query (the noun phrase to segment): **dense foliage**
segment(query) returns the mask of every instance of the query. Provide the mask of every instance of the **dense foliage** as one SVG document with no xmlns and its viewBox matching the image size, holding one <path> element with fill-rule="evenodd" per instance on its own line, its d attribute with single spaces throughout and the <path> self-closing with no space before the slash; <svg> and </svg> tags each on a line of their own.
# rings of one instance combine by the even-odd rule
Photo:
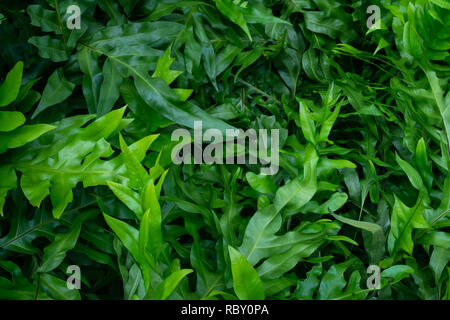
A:
<svg viewBox="0 0 450 320">
<path fill-rule="evenodd" d="M 194 0 L 64 0 L 4 1 L 0 2 L 0 299 L 441 299 L 450 299 L 450 90 L 450 3 L 446 0 L 360 0 Z M 170 153 L 178 141 L 171 141 L 171 133 L 178 128 L 193 129 L 195 120 L 203 120 L 203 129 L 280 129 L 280 168 L 275 175 L 262 175 L 258 164 L 173 164 Z M 80 266 L 82 283 L 80 290 L 67 288 L 68 266 Z M 80 29 L 68 29 L 69 5 L 78 5 L 81 10 Z M 380 288 L 367 287 L 369 265 L 381 267 Z M 381 20 L 368 29 L 369 5 L 379 7 Z"/>
</svg>

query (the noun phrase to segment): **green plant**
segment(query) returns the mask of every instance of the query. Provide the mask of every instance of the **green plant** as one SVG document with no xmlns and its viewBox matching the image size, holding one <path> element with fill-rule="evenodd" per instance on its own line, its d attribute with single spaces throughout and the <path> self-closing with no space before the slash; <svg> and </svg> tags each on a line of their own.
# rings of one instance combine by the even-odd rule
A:
<svg viewBox="0 0 450 320">
<path fill-rule="evenodd" d="M 0 4 L 0 67 L 1 73 L 0 106 L 0 299 L 273 299 L 296 300 L 319 299 L 448 299 L 450 295 L 450 150 L 450 54 L 450 8 L 446 1 L 404 0 L 366 1 L 326 0 L 183 1 L 123 0 L 76 1 L 81 11 L 80 30 L 67 28 L 69 0 L 32 0 Z M 202 121 L 203 129 L 279 130 L 279 168 L 275 175 L 261 174 L 261 164 L 174 164 L 170 156 L 178 141 L 172 141 L 172 133 L 180 127 L 193 132 L 195 121 Z M 81 290 L 67 289 L 68 266 L 81 267 Z M 378 5 L 382 20 L 373 28 L 367 28 L 367 6 Z M 370 287 L 369 266 L 380 268 L 379 287 Z"/>
</svg>

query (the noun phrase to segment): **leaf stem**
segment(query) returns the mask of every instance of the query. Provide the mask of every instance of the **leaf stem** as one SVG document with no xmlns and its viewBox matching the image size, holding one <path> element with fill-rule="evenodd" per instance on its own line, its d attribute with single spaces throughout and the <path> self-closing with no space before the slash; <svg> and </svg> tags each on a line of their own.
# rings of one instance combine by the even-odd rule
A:
<svg viewBox="0 0 450 320">
<path fill-rule="evenodd" d="M 271 99 L 276 102 L 276 103 L 281 105 L 282 104 L 281 101 L 280 101 L 271 95 L 258 88 L 246 81 L 238 77 L 237 76 L 237 80 L 243 84 L 244 84 L 249 87 L 253 89 L 259 93 Z M 236 76 L 232 73 L 230 73 L 230 76 Z"/>
<path fill-rule="evenodd" d="M 61 16 L 59 10 L 59 5 L 58 0 L 54 0 L 54 3 L 57 16 L 58 22 L 63 39 L 64 46 L 67 53 L 68 55 L 70 52 L 67 46 L 67 41 Z"/>
</svg>

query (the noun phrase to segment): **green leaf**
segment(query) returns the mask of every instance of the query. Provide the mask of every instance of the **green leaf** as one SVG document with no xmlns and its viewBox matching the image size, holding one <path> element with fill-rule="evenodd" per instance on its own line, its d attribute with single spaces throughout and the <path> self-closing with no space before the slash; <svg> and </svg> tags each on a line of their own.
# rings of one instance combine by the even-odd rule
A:
<svg viewBox="0 0 450 320">
<path fill-rule="evenodd" d="M 447 144 L 448 155 L 450 159 L 450 105 L 444 101 L 444 92 L 440 86 L 439 79 L 434 71 L 428 70 L 430 69 L 425 69 L 424 71 L 427 77 L 429 83 L 431 87 L 431 89 L 435 103 L 438 107 L 439 113 L 443 122 L 444 131 L 446 138 Z M 450 97 L 448 94 L 447 97 Z"/>
<path fill-rule="evenodd" d="M 381 272 L 381 284 L 383 288 L 388 282 L 392 285 L 402 280 L 403 279 L 407 278 L 412 274 L 414 273 L 414 269 L 412 267 L 405 265 L 396 265 L 386 269 Z"/>
<path fill-rule="evenodd" d="M 311 117 L 310 112 L 307 106 L 304 102 L 300 101 L 299 102 L 299 108 L 300 120 L 302 131 L 304 136 L 307 141 L 314 145 L 316 144 L 316 130 L 314 122 Z"/>
<path fill-rule="evenodd" d="M 78 62 L 80 66 L 81 71 L 84 73 L 82 83 L 82 90 L 88 106 L 88 110 L 93 113 L 97 111 L 97 107 L 99 103 L 99 97 L 101 84 L 103 76 L 101 72 L 100 68 L 96 60 L 96 53 L 92 51 L 87 48 L 84 48 L 78 52 L 77 56 Z"/>
<path fill-rule="evenodd" d="M 57 16 L 55 11 L 45 9 L 40 5 L 31 5 L 27 7 L 27 12 L 31 19 L 31 24 L 34 26 L 39 27 L 45 32 L 53 32 L 57 34 L 61 33 L 61 30 L 58 24 Z"/>
<path fill-rule="evenodd" d="M 53 270 L 59 266 L 63 261 L 66 256 L 66 252 L 73 249 L 77 242 L 81 229 L 81 227 L 84 221 L 94 218 L 99 212 L 93 211 L 87 211 L 77 217 L 73 222 L 70 227 L 69 231 L 66 233 L 57 234 L 53 242 L 49 245 L 44 248 L 44 254 L 42 258 L 42 262 L 38 270 L 39 272 L 44 273 L 49 272 Z"/>
<path fill-rule="evenodd" d="M 79 300 L 81 299 L 79 291 L 76 289 L 68 289 L 66 281 L 60 279 L 47 273 L 40 274 L 40 286 L 42 290 L 50 296 L 57 300 Z"/>
<path fill-rule="evenodd" d="M 138 189 L 142 189 L 146 182 L 150 178 L 146 170 L 135 157 L 126 144 L 121 135 L 119 136 L 120 145 L 125 164 L 127 168 L 129 174 L 131 187 Z"/>
<path fill-rule="evenodd" d="M 139 254 L 139 231 L 133 227 L 124 222 L 107 215 L 103 213 L 104 218 L 108 225 L 114 232 L 123 244 L 130 252 L 137 261 L 142 261 L 141 257 Z"/>
<path fill-rule="evenodd" d="M 113 107 L 115 103 L 118 99 L 120 94 L 119 89 L 122 82 L 122 78 L 116 68 L 113 62 L 109 58 L 104 63 L 102 72 L 104 80 L 100 88 L 98 102 L 96 109 L 96 113 L 100 116 L 105 114 L 109 112 Z"/>
<path fill-rule="evenodd" d="M 292 231 L 280 236 L 273 240 L 271 244 L 266 244 L 265 250 L 271 253 L 270 257 L 261 264 L 257 269 L 258 274 L 264 279 L 276 279 L 293 268 L 304 258 L 311 256 L 326 240 L 326 226 L 311 225 L 311 230 L 305 230 L 304 232 Z"/>
<path fill-rule="evenodd" d="M 283 247 L 286 240 L 279 240 L 279 245 L 268 245 L 273 242 L 275 238 L 275 234 L 281 226 L 281 220 L 280 211 L 289 203 L 293 203 L 298 208 L 307 203 L 313 196 L 316 191 L 316 175 L 314 174 L 317 162 L 317 155 L 314 149 L 308 145 L 304 166 L 305 174 L 302 180 L 295 180 L 279 189 L 276 194 L 274 204 L 265 207 L 257 211 L 250 220 L 245 230 L 244 237 L 242 244 L 239 248 L 239 250 L 253 266 L 263 258 L 278 251 L 279 253 L 279 247 Z M 289 248 L 285 246 L 285 251 Z"/>
<path fill-rule="evenodd" d="M 241 8 L 230 0 L 214 0 L 217 8 L 220 12 L 234 23 L 238 25 L 246 34 L 251 41 L 252 38 L 250 32 L 248 28 L 244 14 L 242 8 Z"/>
<path fill-rule="evenodd" d="M 24 65 L 22 61 L 19 61 L 7 74 L 4 82 L 0 86 L 0 107 L 6 106 L 15 101 L 19 93 L 20 88 L 22 80 L 22 76 Z"/>
<path fill-rule="evenodd" d="M 135 294 L 139 294 L 138 293 L 139 290 L 142 285 L 142 273 L 139 268 L 137 264 L 133 264 L 128 273 L 128 277 L 127 281 L 124 285 L 124 299 L 127 300 L 132 300 Z"/>
<path fill-rule="evenodd" d="M 421 60 L 423 56 L 423 51 L 422 44 L 421 46 L 422 41 L 414 26 L 411 21 L 407 21 L 404 26 L 403 36 L 403 40 L 405 47 L 409 54 L 411 54 L 411 55 L 419 60 Z"/>
<path fill-rule="evenodd" d="M 10 279 L 0 277 L 0 298 L 5 299 L 25 300 L 38 299 L 44 299 L 48 300 L 50 298 L 44 291 L 36 292 L 36 284 L 32 283 L 23 275 L 22 271 L 18 265 L 10 261 L 0 260 L 0 268 L 2 269 L 10 275 Z"/>
<path fill-rule="evenodd" d="M 308 273 L 305 279 L 301 281 L 299 294 L 300 298 L 311 299 L 312 299 L 315 292 L 319 286 L 320 282 L 320 277 L 322 273 L 322 266 L 320 265 L 314 265 Z"/>
<path fill-rule="evenodd" d="M 382 227 L 377 224 L 363 221 L 359 221 L 351 219 L 332 213 L 330 213 L 333 217 L 340 221 L 344 223 L 355 227 L 361 229 L 368 231 L 372 233 L 378 233 L 382 232 Z"/>
<path fill-rule="evenodd" d="M 403 250 L 411 255 L 413 250 L 414 244 L 412 240 L 412 233 L 413 229 L 422 228 L 427 228 L 429 227 L 423 216 L 423 212 L 425 208 L 423 203 L 423 199 L 420 195 L 414 207 L 410 208 L 405 205 L 401 200 L 394 195 L 395 201 L 391 218 L 391 227 L 388 240 L 388 248 L 391 255 L 393 255 L 399 250 Z"/>
<path fill-rule="evenodd" d="M 450 10 L 450 4 L 443 0 L 431 0 L 432 3 L 436 4 L 436 5 L 448 10 Z"/>
<path fill-rule="evenodd" d="M 308 145 L 305 151 L 304 174 L 302 178 L 298 177 L 288 183 L 279 189 L 276 193 L 274 205 L 278 212 L 288 204 L 296 208 L 299 208 L 306 204 L 314 195 L 317 189 L 317 176 L 316 174 L 318 158 L 317 153 L 311 145 Z"/>
<path fill-rule="evenodd" d="M 257 191 L 263 193 L 275 193 L 277 187 L 270 176 L 261 174 L 257 175 L 251 172 L 246 173 L 246 178 L 251 187 Z"/>
<path fill-rule="evenodd" d="M 351 19 L 349 14 L 340 8 L 336 10 L 337 6 L 326 11 L 305 11 L 303 12 L 305 20 L 306 28 L 312 32 L 317 33 L 324 34 L 332 38 L 339 38 L 342 42 L 347 43 L 351 41 L 357 37 L 357 34 L 353 28 L 349 25 L 350 23 L 349 19 Z"/>
<path fill-rule="evenodd" d="M 67 99 L 72 93 L 76 85 L 66 79 L 61 69 L 57 69 L 49 78 L 41 98 L 40 102 L 38 106 L 33 114 L 32 118 L 36 117 L 40 113 L 47 108 L 60 103 Z"/>
<path fill-rule="evenodd" d="M 427 194 L 427 192 L 422 179 L 420 175 L 414 167 L 412 166 L 407 162 L 402 159 L 396 154 L 396 160 L 399 165 L 401 168 L 406 174 L 408 178 L 411 183 L 417 190 L 422 191 L 426 194 Z"/>
<path fill-rule="evenodd" d="M 46 196 L 50 194 L 53 207 L 53 215 L 58 219 L 66 207 L 73 199 L 72 190 L 78 182 L 83 182 L 84 186 L 106 185 L 106 181 L 127 181 L 123 176 L 126 171 L 122 154 L 108 161 L 100 159 L 109 157 L 113 152 L 110 146 L 105 139 L 117 130 L 122 120 L 125 109 L 123 108 L 111 112 L 81 129 L 79 128 L 93 116 L 77 116 L 65 119 L 56 124 L 59 128 L 47 134 L 47 141 L 58 141 L 48 146 L 43 140 L 44 145 L 37 144 L 38 148 L 34 152 L 34 157 L 30 158 L 29 152 L 18 153 L 13 160 L 15 168 L 23 174 L 20 183 L 24 193 L 33 206 L 38 206 Z M 52 159 L 49 155 L 58 154 L 57 159 Z M 134 152 L 135 146 L 131 148 Z M 25 126 L 17 130 L 22 130 Z"/>
<path fill-rule="evenodd" d="M 26 119 L 22 113 L 15 111 L 0 111 L 0 132 L 8 132 L 13 130 L 21 126 L 25 123 Z"/>
<path fill-rule="evenodd" d="M 174 272 L 168 277 L 157 287 L 155 295 L 157 300 L 164 300 L 172 294 L 172 293 L 176 288 L 182 279 L 187 275 L 193 272 L 193 270 L 189 269 L 182 269 L 184 270 L 179 270 Z"/>
<path fill-rule="evenodd" d="M 230 255 L 232 275 L 233 275 L 233 287 L 235 292 L 239 299 L 244 300 L 264 300 L 264 289 L 263 284 L 256 271 L 243 255 L 238 251 L 232 247 L 228 245 L 228 250 Z"/>
<path fill-rule="evenodd" d="M 12 131 L 6 132 L 0 132 L 0 153 L 4 152 L 9 148 L 17 148 L 21 147 L 30 142 L 36 139 L 42 135 L 56 128 L 56 127 L 52 125 L 42 124 L 38 124 L 34 125 L 25 125 L 17 128 Z"/>
<path fill-rule="evenodd" d="M 291 25 L 291 23 L 287 21 L 280 18 L 274 16 L 271 10 L 261 5 L 259 6 L 253 6 L 252 2 L 249 7 L 242 8 L 243 13 L 246 21 L 251 24 L 255 23 L 270 24 L 275 24 L 280 23 L 282 24 Z"/>
<path fill-rule="evenodd" d="M 170 21 L 157 21 L 153 22 L 129 23 L 116 26 L 109 26 L 100 30 L 100 31 L 90 35 L 88 42 L 90 48 L 94 48 L 103 51 L 109 51 L 116 48 L 128 48 L 145 43 L 153 46 L 156 44 L 160 45 L 170 43 L 179 33 L 184 27 L 182 24 Z"/>
<path fill-rule="evenodd" d="M 450 260 L 450 251 L 446 248 L 435 246 L 434 247 L 434 248 L 430 258 L 430 266 L 434 273 L 435 279 L 437 285 L 439 284 L 439 280 L 445 267 L 447 266 Z"/>
<path fill-rule="evenodd" d="M 177 94 L 171 90 L 169 86 L 161 79 L 148 77 L 139 73 L 136 73 L 134 78 L 137 91 L 143 99 L 154 111 L 158 112 L 163 116 L 179 124 L 190 128 L 194 128 L 194 121 L 203 121 L 203 129 L 216 128 L 224 132 L 226 129 L 230 129 L 234 128 L 220 120 L 214 118 L 194 104 L 190 102 L 186 102 L 180 103 L 180 100 Z"/>
<path fill-rule="evenodd" d="M 348 283 L 345 279 L 344 273 L 355 260 L 349 260 L 342 263 L 333 265 L 324 275 L 321 280 L 317 298 L 320 300 L 337 300 L 360 299 L 365 298 L 368 290 L 361 289 L 359 285 L 361 277 L 358 271 L 354 271 L 350 276 Z"/>
<path fill-rule="evenodd" d="M 139 199 L 138 194 L 131 189 L 121 184 L 110 181 L 107 182 L 108 187 L 112 190 L 116 197 L 122 201 L 129 209 L 135 213 L 138 218 L 142 218 L 143 212 Z"/>
<path fill-rule="evenodd" d="M 172 70 L 170 70 L 170 67 L 175 59 L 170 57 L 170 51 L 171 49 L 170 46 L 158 60 L 157 66 L 154 73 L 153 73 L 152 77 L 160 78 L 162 79 L 169 85 L 178 78 L 178 76 L 183 72 Z"/>
<path fill-rule="evenodd" d="M 39 37 L 35 36 L 32 37 L 27 41 L 31 44 L 35 46 L 39 49 L 39 55 L 43 58 L 49 59 L 55 62 L 61 62 L 67 60 L 69 57 L 65 48 L 62 41 L 54 39 L 47 35 Z"/>
<path fill-rule="evenodd" d="M 155 260 L 158 260 L 163 242 L 163 235 L 161 225 L 161 210 L 155 188 L 152 181 L 150 181 L 145 190 L 142 197 L 143 209 L 146 210 L 141 222 L 139 239 L 141 251 L 145 251 L 147 248 Z"/>
</svg>

